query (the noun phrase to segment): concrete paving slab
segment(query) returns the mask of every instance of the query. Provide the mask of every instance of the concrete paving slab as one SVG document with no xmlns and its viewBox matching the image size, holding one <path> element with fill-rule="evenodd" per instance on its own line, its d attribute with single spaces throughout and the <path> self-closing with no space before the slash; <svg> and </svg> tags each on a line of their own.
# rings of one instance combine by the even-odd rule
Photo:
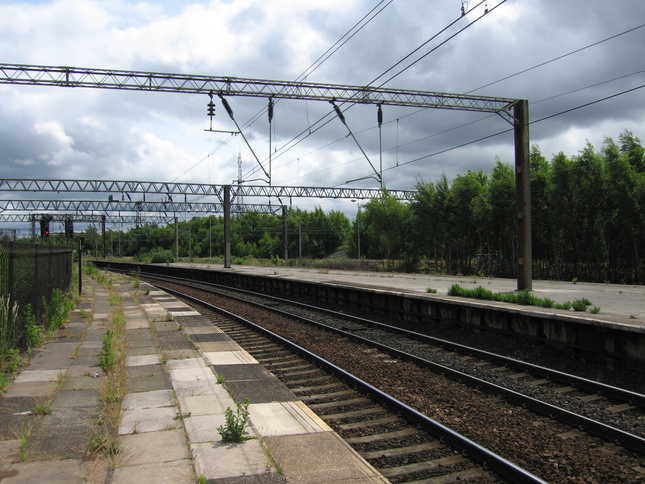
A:
<svg viewBox="0 0 645 484">
<path fill-rule="evenodd" d="M 74 359 L 69 361 L 73 363 L 71 364 L 82 365 L 91 365 L 95 367 L 99 367 L 98 362 L 99 361 L 97 356 L 79 356 Z"/>
<path fill-rule="evenodd" d="M 206 352 L 204 355 L 208 362 L 212 365 L 227 365 L 250 364 L 258 364 L 257 360 L 247 353 L 242 351 L 226 351 L 224 352 Z"/>
<path fill-rule="evenodd" d="M 202 356 L 197 349 L 193 348 L 191 349 L 167 350 L 162 350 L 162 357 L 168 360 L 179 360 L 189 358 L 194 358 Z"/>
<path fill-rule="evenodd" d="M 143 392 L 147 391 L 171 389 L 172 385 L 167 374 L 162 373 L 160 374 L 151 374 L 129 378 L 127 382 L 127 387 L 129 392 Z M 143 367 L 131 367 L 134 368 L 145 368 Z"/>
<path fill-rule="evenodd" d="M 98 393 L 101 389 L 102 383 L 101 376 L 103 376 L 101 370 L 97 368 L 94 372 L 89 372 L 85 373 L 81 376 L 70 377 L 69 374 L 65 379 L 60 390 L 71 391 L 92 390 Z M 99 375 L 95 377 L 92 375 Z"/>
<path fill-rule="evenodd" d="M 155 364 L 132 366 L 127 367 L 126 371 L 127 371 L 128 378 L 151 377 L 155 377 L 161 375 L 167 375 L 164 366 L 158 362 Z"/>
<path fill-rule="evenodd" d="M 193 343 L 204 353 L 217 352 L 230 352 L 239 351 L 240 349 L 239 345 L 232 341 L 223 341 L 219 342 L 197 342 Z"/>
<path fill-rule="evenodd" d="M 167 484 L 191 484 L 195 482 L 195 478 L 193 469 L 189 459 L 169 462 L 146 464 L 122 467 L 115 469 L 113 474 L 112 481 L 113 484 L 139 484 L 144 483 Z"/>
<path fill-rule="evenodd" d="M 177 318 L 181 317 L 196 316 L 202 317 L 202 316 L 199 312 L 194 310 L 185 309 L 183 310 L 170 310 L 170 314 L 175 317 Z"/>
<path fill-rule="evenodd" d="M 172 381 L 172 387 L 178 396 L 190 396 L 214 394 L 219 392 L 218 388 L 222 386 L 207 380 L 201 380 L 197 381 Z"/>
<path fill-rule="evenodd" d="M 205 318 L 201 317 L 202 318 L 191 318 L 189 321 L 183 322 L 184 328 L 184 332 L 192 332 L 193 330 L 200 333 L 219 332 L 224 333 L 218 328 L 214 327 L 212 323 Z"/>
<path fill-rule="evenodd" d="M 51 404 L 51 406 L 55 408 L 76 407 L 89 407 L 98 408 L 101 404 L 100 393 L 96 390 L 63 390 L 58 392 L 57 392 Z"/>
<path fill-rule="evenodd" d="M 266 380 L 274 382 L 279 380 L 263 366 L 257 363 L 255 364 L 232 364 L 214 365 L 213 369 L 217 375 L 221 375 L 227 383 L 231 381 Z"/>
<path fill-rule="evenodd" d="M 208 479 L 218 479 L 230 477 L 260 475 L 267 474 L 271 467 L 267 457 L 262 448 L 259 440 L 250 440 L 242 443 L 224 443 L 220 442 L 196 444 L 192 446 L 195 467 L 197 476 L 204 476 Z"/>
<path fill-rule="evenodd" d="M 217 430 L 218 427 L 226 425 L 226 418 L 224 413 L 219 414 L 203 415 L 194 415 L 183 419 L 184 426 L 190 443 L 219 442 L 222 440 L 220 435 Z M 252 431 L 249 427 L 248 431 L 252 434 Z"/>
<path fill-rule="evenodd" d="M 159 364 L 161 362 L 158 353 L 153 355 L 143 355 L 127 356 L 125 362 L 126 367 L 140 366 L 149 365 Z"/>
<path fill-rule="evenodd" d="M 84 484 L 87 482 L 86 477 L 91 473 L 90 464 L 81 460 L 66 459 L 58 461 L 39 461 L 14 464 L 0 471 L 0 477 L 5 477 L 0 481 L 4 484 L 32 483 L 47 482 L 47 484 Z"/>
<path fill-rule="evenodd" d="M 195 347 L 193 343 L 189 341 L 183 333 L 176 331 L 166 331 L 164 332 L 158 332 L 158 342 L 160 346 L 162 351 L 167 350 L 190 349 L 194 349 Z"/>
<path fill-rule="evenodd" d="M 220 386 L 223 390 L 219 393 L 214 395 L 207 395 L 185 396 L 178 397 L 180 409 L 184 413 L 189 413 L 193 416 L 220 414 L 224 414 L 228 407 L 235 408 L 235 402 L 225 390 Z"/>
<path fill-rule="evenodd" d="M 263 379 L 265 380 L 233 381 L 226 381 L 225 385 L 228 390 L 236 401 L 243 402 L 248 398 L 251 403 L 260 403 L 288 401 L 298 400 L 288 388 L 281 384 L 275 384 L 279 381 L 274 381 Z"/>
<path fill-rule="evenodd" d="M 121 456 L 124 466 L 129 466 L 145 464 L 152 464 L 160 462 L 169 462 L 186 459 L 190 459 L 188 448 L 186 445 L 186 437 L 183 429 L 172 430 L 125 435 L 120 438 L 120 446 L 122 450 Z"/>
<path fill-rule="evenodd" d="M 101 345 L 93 342 L 92 346 L 86 345 L 81 345 L 77 352 L 77 357 L 93 357 L 97 358 L 101 352 Z"/>
<path fill-rule="evenodd" d="M 149 324 L 147 320 L 145 319 L 140 316 L 136 318 L 132 317 L 126 320 L 125 328 L 126 330 L 139 329 L 148 328 Z"/>
<path fill-rule="evenodd" d="M 65 377 L 66 372 L 66 368 L 64 369 L 50 369 L 26 370 L 20 373 L 13 383 L 49 382 L 56 382 Z"/>
<path fill-rule="evenodd" d="M 35 423 L 32 429 L 32 436 L 28 439 L 27 452 L 34 457 L 51 459 L 55 458 L 66 459 L 70 457 L 81 458 L 85 456 L 89 440 L 89 433 L 99 415 L 99 407 L 70 407 L 58 408 L 52 407 L 52 413 L 35 419 Z"/>
<path fill-rule="evenodd" d="M 204 368 L 207 366 L 202 357 L 197 357 L 195 358 L 190 358 L 174 360 L 170 360 L 166 362 L 166 365 L 170 370 L 174 369 L 191 368 L 200 367 Z"/>
<path fill-rule="evenodd" d="M 177 408 L 173 407 L 154 407 L 156 408 L 132 409 L 128 409 L 122 414 L 118 434 L 123 435 L 137 433 L 162 431 L 181 428 L 181 421 L 175 418 L 178 414 Z"/>
<path fill-rule="evenodd" d="M 49 381 L 45 382 L 39 381 L 31 382 L 17 383 L 14 381 L 5 392 L 4 396 L 8 398 L 19 397 L 46 397 L 52 394 L 58 388 L 58 383 L 54 381 Z"/>
<path fill-rule="evenodd" d="M 220 332 L 209 332 L 207 333 L 194 333 L 190 334 L 190 338 L 193 342 L 197 343 L 216 342 L 229 342 L 233 343 L 230 339 L 230 337 L 224 333 Z M 238 350 L 241 350 L 238 345 Z"/>
<path fill-rule="evenodd" d="M 208 380 L 215 384 L 217 383 L 217 379 L 210 367 L 197 367 L 193 368 L 170 369 L 170 377 L 173 382 L 178 381 L 191 381 Z"/>
<path fill-rule="evenodd" d="M 11 463 L 16 462 L 19 458 L 19 452 L 21 444 L 21 439 L 15 439 L 13 440 L 4 440 L 0 441 L 0 483 L 2 480 L 2 468 L 7 465 Z"/>
<path fill-rule="evenodd" d="M 249 413 L 251 422 L 258 433 L 261 437 L 269 436 L 290 435 L 331 431 L 332 429 L 314 413 L 303 403 L 299 401 L 292 402 L 271 402 L 259 404 L 253 404 L 249 405 Z"/>
<path fill-rule="evenodd" d="M 156 321 L 151 323 L 151 325 L 155 330 L 159 332 L 178 331 L 179 329 L 179 323 L 175 321 Z"/>
<path fill-rule="evenodd" d="M 0 398 L 0 419 L 9 414 L 25 412 L 30 410 L 36 406 L 47 401 L 46 397 L 21 396 L 13 397 L 8 397 L 4 393 Z"/>
<path fill-rule="evenodd" d="M 124 398 L 122 404 L 122 409 L 124 410 L 128 409 L 147 408 L 170 407 L 175 403 L 172 390 L 163 390 L 144 392 L 128 393 Z"/>
<path fill-rule="evenodd" d="M 128 348 L 128 353 L 130 356 L 143 355 L 158 354 L 158 351 L 156 347 L 152 345 L 146 345 L 138 348 L 134 348 L 132 347 Z"/>
<path fill-rule="evenodd" d="M 40 351 L 34 356 L 32 358 L 29 366 L 30 370 L 51 369 L 63 369 L 68 367 L 71 363 L 79 343 L 51 343 L 45 347 L 45 349 Z"/>
<path fill-rule="evenodd" d="M 282 470 L 287 481 L 308 484 L 318 484 L 323 482 L 379 483 L 385 483 L 390 482 L 382 477 L 347 444 L 336 434 L 332 432 L 270 437 L 264 439 L 265 445 Z"/>
</svg>

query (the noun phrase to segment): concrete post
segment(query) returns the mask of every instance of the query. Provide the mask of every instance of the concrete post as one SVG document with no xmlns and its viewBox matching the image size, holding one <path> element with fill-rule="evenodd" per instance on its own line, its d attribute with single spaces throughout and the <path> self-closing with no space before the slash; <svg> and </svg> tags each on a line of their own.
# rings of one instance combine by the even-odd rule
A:
<svg viewBox="0 0 645 484">
<path fill-rule="evenodd" d="M 515 144 L 515 181 L 517 225 L 517 290 L 525 289 L 532 290 L 532 246 L 531 223 L 531 200 L 530 165 L 528 100 L 521 100 L 516 103 L 514 108 L 515 126 L 514 132 Z"/>
</svg>

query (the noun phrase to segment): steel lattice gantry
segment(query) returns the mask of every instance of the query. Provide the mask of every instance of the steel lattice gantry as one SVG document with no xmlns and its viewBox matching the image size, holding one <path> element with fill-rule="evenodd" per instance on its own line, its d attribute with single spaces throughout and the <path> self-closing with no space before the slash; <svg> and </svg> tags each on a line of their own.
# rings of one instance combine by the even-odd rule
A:
<svg viewBox="0 0 645 484">
<path fill-rule="evenodd" d="M 220 96 L 238 96 L 335 102 L 346 103 L 385 105 L 481 112 L 498 114 L 514 126 L 516 190 L 517 256 L 517 286 L 519 290 L 532 288 L 531 208 L 529 158 L 528 101 L 515 99 L 384 88 L 379 87 L 264 80 L 227 77 L 71 67 L 10 64 L 0 64 L 0 84 L 54 86 L 72 88 L 78 87 L 106 89 L 198 94 L 216 94 Z M 224 194 L 224 205 L 232 199 L 229 192 Z"/>
<path fill-rule="evenodd" d="M 0 200 L 0 210 L 39 212 L 63 211 L 70 212 L 90 212 L 94 211 L 105 212 L 133 212 L 180 213 L 223 213 L 225 209 L 224 204 L 216 203 L 181 202 L 137 201 L 108 201 L 86 200 Z M 277 208 L 259 204 L 253 205 L 246 204 L 242 206 L 232 205 L 230 210 L 264 213 L 274 213 Z"/>
<path fill-rule="evenodd" d="M 75 193 L 90 193 L 149 194 L 195 196 L 215 196 L 223 203 L 224 186 L 210 184 L 139 181 L 89 180 L 43 179 L 6 179 L 0 178 L 0 191 Z M 379 189 L 286 186 L 246 185 L 232 185 L 233 195 L 233 200 L 238 197 L 295 198 L 373 199 L 380 196 L 383 192 Z M 417 192 L 402 190 L 388 190 L 388 194 L 400 200 L 412 201 Z"/>
</svg>

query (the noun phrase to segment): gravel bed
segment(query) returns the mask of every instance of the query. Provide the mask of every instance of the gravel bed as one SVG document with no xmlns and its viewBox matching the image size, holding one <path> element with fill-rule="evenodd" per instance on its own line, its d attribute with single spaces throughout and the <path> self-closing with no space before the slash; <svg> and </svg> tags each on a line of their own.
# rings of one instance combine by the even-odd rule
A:
<svg viewBox="0 0 645 484">
<path fill-rule="evenodd" d="M 608 483 L 643 482 L 645 478 L 645 458 L 596 438 L 573 431 L 570 427 L 506 402 L 498 398 L 453 382 L 410 363 L 397 361 L 372 349 L 352 343 L 328 333 L 303 326 L 290 320 L 219 297 L 205 296 L 202 292 L 199 297 L 252 321 L 261 321 L 263 326 L 314 352 L 396 397 L 400 400 L 535 474 L 548 482 L 599 482 Z"/>
</svg>

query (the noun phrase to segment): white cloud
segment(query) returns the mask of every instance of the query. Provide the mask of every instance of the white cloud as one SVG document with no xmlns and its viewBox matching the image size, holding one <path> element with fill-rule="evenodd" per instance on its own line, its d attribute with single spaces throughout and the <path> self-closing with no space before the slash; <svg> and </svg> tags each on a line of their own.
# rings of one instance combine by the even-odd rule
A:
<svg viewBox="0 0 645 484">
<path fill-rule="evenodd" d="M 0 5 L 0 62 L 175 72 L 284 80 L 294 80 L 378 3 L 364 0 L 262 0 L 204 1 L 53 0 L 40 2 L 17 1 Z M 237 178 L 237 156 L 241 151 L 244 173 L 250 178 L 261 175 L 255 159 L 239 135 L 226 143 L 227 134 L 207 133 L 206 96 L 0 85 L 0 162 L 6 177 L 100 178 L 225 183 Z M 510 0 L 386 85 L 428 91 L 462 92 L 474 89 L 637 26 L 645 14 L 645 2 L 589 0 L 582 9 L 577 2 L 519 2 Z M 389 188 L 412 189 L 419 178 L 433 182 L 444 172 L 452 177 L 469 169 L 491 169 L 497 157 L 512 164 L 512 134 L 503 135 L 484 142 L 429 157 L 428 156 L 511 127 L 499 118 L 474 123 L 481 115 L 430 110 L 410 116 L 410 109 L 386 107 L 382 134 L 384 179 Z M 533 121 L 644 83 L 644 73 L 538 103 L 534 102 L 638 71 L 645 35 L 643 28 L 484 88 L 476 94 L 528 98 Z M 343 125 L 335 117 L 300 143 L 293 142 L 332 109 L 327 103 L 281 101 L 276 104 L 272 138 L 273 184 L 341 185 L 351 179 L 373 175 L 373 171 Z M 459 1 L 396 0 L 308 77 L 309 81 L 363 85 L 373 79 L 459 16 Z M 587 138 L 599 148 L 605 135 L 615 137 L 626 128 L 645 140 L 643 90 L 531 125 L 532 141 L 539 143 L 545 156 L 562 151 L 571 156 L 583 148 Z M 379 150 L 375 108 L 362 106 L 346 110 L 347 122 L 374 165 L 378 166 Z M 269 127 L 265 113 L 245 133 L 261 161 L 268 159 Z M 266 107 L 266 100 L 229 97 L 237 121 L 243 125 Z M 474 11 L 379 81 L 385 80 L 473 19 Z M 215 129 L 235 130 L 218 99 Z M 376 186 L 371 178 L 360 186 Z"/>
</svg>

